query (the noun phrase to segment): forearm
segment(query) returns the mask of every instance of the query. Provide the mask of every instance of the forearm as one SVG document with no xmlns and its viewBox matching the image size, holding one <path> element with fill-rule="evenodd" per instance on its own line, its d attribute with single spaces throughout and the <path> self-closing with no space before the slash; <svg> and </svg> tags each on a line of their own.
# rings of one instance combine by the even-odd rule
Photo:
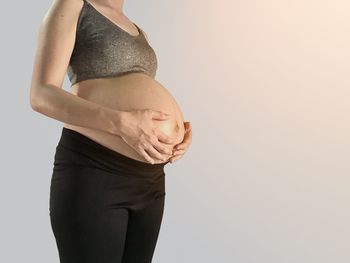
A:
<svg viewBox="0 0 350 263">
<path fill-rule="evenodd" d="M 62 122 L 74 125 L 96 129 L 116 135 L 119 135 L 122 122 L 123 111 L 115 110 L 84 99 L 62 89 L 52 85 L 46 85 L 36 89 L 36 94 L 31 93 L 30 100 L 31 106 L 34 110 L 54 119 L 58 120 Z"/>
</svg>

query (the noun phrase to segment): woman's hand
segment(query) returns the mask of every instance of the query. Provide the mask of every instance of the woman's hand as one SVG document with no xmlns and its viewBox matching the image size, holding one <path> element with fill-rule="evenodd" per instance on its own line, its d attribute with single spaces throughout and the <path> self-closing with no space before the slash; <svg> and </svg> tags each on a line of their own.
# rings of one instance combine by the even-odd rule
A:
<svg viewBox="0 0 350 263">
<path fill-rule="evenodd" d="M 157 129 L 156 129 L 152 119 L 163 120 L 167 120 L 170 115 L 162 112 L 149 109 L 140 109 L 123 112 L 120 130 L 120 135 L 124 141 L 134 149 L 149 162 L 153 164 L 157 162 L 153 158 L 158 160 L 158 163 L 167 161 L 172 154 L 172 149 L 175 144 L 170 137 Z"/>
<path fill-rule="evenodd" d="M 174 146 L 174 148 L 172 156 L 169 161 L 171 163 L 181 158 L 187 150 L 192 141 L 192 127 L 190 122 L 184 122 L 185 132 L 184 138 L 182 142 Z"/>
</svg>

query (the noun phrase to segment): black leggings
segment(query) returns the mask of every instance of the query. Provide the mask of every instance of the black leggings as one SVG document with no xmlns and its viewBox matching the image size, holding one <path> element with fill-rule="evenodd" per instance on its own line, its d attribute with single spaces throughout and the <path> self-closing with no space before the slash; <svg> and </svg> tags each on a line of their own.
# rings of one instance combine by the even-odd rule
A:
<svg viewBox="0 0 350 263">
<path fill-rule="evenodd" d="M 165 179 L 164 167 L 168 162 L 153 165 L 149 163 L 139 161 L 112 150 L 73 130 L 63 127 L 61 136 L 55 152 L 53 172 L 51 177 L 49 210 L 50 220 L 59 253 L 60 263 L 150 263 L 155 249 L 162 220 L 165 197 Z"/>
</svg>

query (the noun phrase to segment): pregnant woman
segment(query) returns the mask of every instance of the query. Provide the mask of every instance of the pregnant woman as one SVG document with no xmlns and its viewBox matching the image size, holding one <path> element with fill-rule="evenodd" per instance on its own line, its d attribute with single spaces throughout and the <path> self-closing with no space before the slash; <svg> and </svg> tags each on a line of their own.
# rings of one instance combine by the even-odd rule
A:
<svg viewBox="0 0 350 263">
<path fill-rule="evenodd" d="M 58 250 L 61 263 L 151 263 L 162 220 L 165 196 L 165 179 L 164 166 L 183 155 L 191 142 L 192 135 L 190 123 L 184 121 L 183 115 L 173 96 L 155 78 L 157 67 L 157 57 L 147 38 L 145 32 L 123 14 L 123 0 L 54 0 L 42 23 L 40 28 L 30 91 L 30 103 L 34 110 L 64 123 L 54 158 L 54 164 L 50 188 L 50 219 Z M 61 89 L 66 72 L 71 83 L 72 93 Z"/>
</svg>

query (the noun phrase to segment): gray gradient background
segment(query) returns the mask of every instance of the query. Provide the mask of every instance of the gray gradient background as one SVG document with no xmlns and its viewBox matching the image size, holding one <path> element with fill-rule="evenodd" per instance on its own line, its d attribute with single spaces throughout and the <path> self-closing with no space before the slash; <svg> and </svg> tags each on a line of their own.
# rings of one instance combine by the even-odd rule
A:
<svg viewBox="0 0 350 263">
<path fill-rule="evenodd" d="M 183 158 L 165 167 L 167 175 L 166 188 L 167 194 L 163 221 L 153 263 L 201 262 L 244 263 L 343 263 L 350 262 L 350 212 L 349 103 L 350 36 L 349 1 L 299 0 L 292 1 L 278 0 L 145 1 L 125 0 L 125 9 L 127 16 L 146 31 L 159 59 L 159 67 L 156 78 L 173 94 L 193 128 L 193 141 L 191 147 Z M 29 90 L 38 26 L 52 1 L 5 1 L 0 19 L 2 88 L 1 107 L 1 236 L 0 262 L 59 262 L 55 241 L 50 227 L 48 209 L 49 188 L 54 152 L 63 124 L 32 111 L 29 105 Z M 70 87 L 66 77 L 65 89 Z"/>
</svg>

